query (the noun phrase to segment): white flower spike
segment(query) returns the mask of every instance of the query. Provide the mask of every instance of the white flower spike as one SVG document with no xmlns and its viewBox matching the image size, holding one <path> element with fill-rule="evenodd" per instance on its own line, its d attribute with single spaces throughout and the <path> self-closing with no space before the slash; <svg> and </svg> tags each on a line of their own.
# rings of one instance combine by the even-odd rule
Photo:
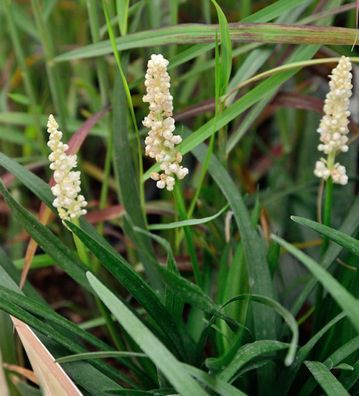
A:
<svg viewBox="0 0 359 396">
<path fill-rule="evenodd" d="M 145 154 L 150 157 L 155 159 L 160 165 L 161 173 L 155 172 L 151 174 L 151 178 L 156 181 L 157 187 L 161 189 L 165 188 L 169 191 L 173 190 L 175 182 L 175 177 L 182 179 L 187 175 L 188 169 L 180 165 L 182 160 L 182 156 L 175 146 L 181 142 L 182 138 L 178 135 L 174 135 L 175 126 L 175 122 L 172 116 L 173 110 L 172 97 L 169 90 L 170 86 L 170 77 L 167 71 L 168 61 L 160 54 L 156 55 L 154 54 L 148 62 L 145 78 L 145 83 L 147 94 L 143 97 L 143 101 L 149 103 L 149 113 L 143 121 L 143 125 L 151 130 L 145 140 Z"/>
<path fill-rule="evenodd" d="M 55 197 L 52 205 L 57 208 L 59 215 L 62 220 L 73 220 L 87 213 L 86 209 L 87 203 L 84 197 L 80 194 L 81 190 L 80 185 L 80 172 L 71 170 L 77 166 L 77 155 L 67 155 L 66 152 L 68 145 L 61 142 L 63 134 L 58 130 L 59 126 L 51 113 L 48 119 L 47 128 L 49 135 L 49 139 L 47 144 L 51 150 L 49 157 L 50 163 L 50 169 L 54 171 L 53 175 L 55 184 L 51 189 Z"/>
<path fill-rule="evenodd" d="M 337 154 L 348 151 L 348 139 L 347 135 L 349 132 L 348 126 L 350 113 L 349 108 L 349 100 L 352 94 L 352 74 L 351 72 L 352 66 L 349 58 L 342 56 L 336 68 L 331 72 L 329 85 L 330 89 L 326 97 L 324 107 L 324 115 L 321 120 L 318 130 L 317 130 L 320 135 L 320 143 L 317 149 L 327 154 L 327 159 L 322 158 L 316 162 L 314 175 L 325 180 L 331 177 L 334 183 L 343 185 L 347 184 L 348 180 L 345 167 L 334 161 Z"/>
</svg>

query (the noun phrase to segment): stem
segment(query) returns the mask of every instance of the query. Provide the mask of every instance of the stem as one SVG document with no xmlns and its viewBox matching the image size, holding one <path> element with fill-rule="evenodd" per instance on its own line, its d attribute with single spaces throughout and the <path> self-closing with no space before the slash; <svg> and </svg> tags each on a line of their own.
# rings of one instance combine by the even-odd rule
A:
<svg viewBox="0 0 359 396">
<path fill-rule="evenodd" d="M 196 282 L 198 286 L 202 287 L 202 278 L 199 267 L 199 263 L 196 254 L 193 242 L 192 233 L 189 227 L 183 227 L 187 244 L 188 251 L 191 259 L 194 276 Z M 177 182 L 174 187 L 174 196 L 176 204 L 177 209 L 181 220 L 186 220 L 187 218 L 186 210 L 183 198 L 180 187 L 179 187 Z"/>
<path fill-rule="evenodd" d="M 323 220 L 323 224 L 329 227 L 331 226 L 331 213 L 332 209 L 333 189 L 333 182 L 331 177 L 330 176 L 326 182 L 325 189 L 325 200 L 324 205 Z M 323 241 L 323 245 L 322 252 L 325 252 L 328 246 L 329 242 L 328 238 L 324 237 Z"/>
</svg>

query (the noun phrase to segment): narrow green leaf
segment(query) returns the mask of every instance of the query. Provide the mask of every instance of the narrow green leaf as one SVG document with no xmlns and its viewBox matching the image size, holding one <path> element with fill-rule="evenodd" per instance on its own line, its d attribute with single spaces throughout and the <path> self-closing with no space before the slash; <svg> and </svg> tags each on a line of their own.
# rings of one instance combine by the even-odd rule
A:
<svg viewBox="0 0 359 396">
<path fill-rule="evenodd" d="M 204 224 L 208 222 L 212 221 L 220 216 L 228 207 L 228 205 L 224 206 L 220 211 L 213 215 L 208 217 L 206 217 L 199 219 L 192 219 L 180 221 L 164 224 L 154 224 L 149 226 L 148 229 L 153 230 L 159 230 L 176 229 L 182 227 L 196 225 Z"/>
<path fill-rule="evenodd" d="M 42 319 L 41 320 L 14 303 L 14 299 L 19 298 L 25 300 L 24 297 L 19 294 L 10 291 L 2 287 L 0 289 L 0 309 L 1 309 L 24 322 L 40 333 L 46 336 L 49 341 L 52 340 L 65 347 L 69 351 L 76 353 L 84 352 L 85 348 L 73 338 L 69 337 Z M 130 384 L 133 382 L 120 373 L 108 366 L 98 362 L 94 362 L 91 364 L 95 367 L 91 367 L 87 364 L 82 368 L 86 369 L 86 367 L 94 371 L 94 374 L 98 376 L 99 381 L 104 380 L 109 385 L 115 385 L 115 382 L 95 368 L 97 367 L 102 371 L 126 382 Z M 72 376 L 71 370 L 67 372 Z M 96 386 L 93 382 L 92 387 Z"/>
<path fill-rule="evenodd" d="M 155 324 L 163 338 L 171 345 L 173 349 L 183 353 L 183 341 L 178 331 L 176 323 L 151 287 L 135 272 L 122 256 L 116 252 L 95 239 L 82 229 L 71 223 L 67 222 L 68 227 L 74 232 L 90 251 L 92 251 L 102 264 L 133 296 L 146 310 L 153 319 Z"/>
<path fill-rule="evenodd" d="M 243 367 L 252 360 L 260 356 L 271 354 L 289 348 L 289 344 L 283 343 L 278 341 L 268 340 L 260 340 L 252 343 L 249 343 L 240 348 L 232 362 L 218 375 L 218 378 L 222 380 L 227 382 L 234 378 L 235 374 Z M 205 365 L 211 366 L 211 362 L 208 358 Z"/>
<path fill-rule="evenodd" d="M 119 24 L 121 35 L 124 36 L 127 34 L 128 19 L 129 5 L 129 0 L 117 0 L 116 2 L 118 18 L 119 20 Z"/>
<path fill-rule="evenodd" d="M 241 391 L 228 383 L 210 375 L 203 371 L 197 368 L 187 365 L 183 365 L 188 373 L 202 383 L 214 391 L 218 394 L 224 396 L 245 396 L 246 394 Z"/>
<path fill-rule="evenodd" d="M 229 81 L 231 73 L 232 63 L 232 47 L 228 24 L 226 17 L 218 4 L 215 0 L 211 0 L 212 4 L 215 6 L 218 18 L 220 31 L 221 45 L 221 74 L 220 72 L 221 79 L 220 83 L 222 92 L 220 94 L 225 91 Z"/>
<path fill-rule="evenodd" d="M 84 267 L 82 264 L 67 246 L 66 246 L 46 227 L 37 221 L 32 214 L 17 202 L 14 199 L 4 186 L 2 182 L 0 182 L 0 193 L 4 196 L 5 200 L 16 216 L 25 229 L 45 252 L 54 259 L 56 263 L 78 283 L 86 289 L 90 289 L 85 275 Z"/>
<path fill-rule="evenodd" d="M 355 232 L 359 224 L 359 197 L 357 197 L 354 202 L 344 220 L 339 230 L 344 233 L 349 235 Z M 308 281 L 308 282 L 294 304 L 291 310 L 295 316 L 299 311 L 317 283 L 318 281 L 316 277 L 314 277 Z M 328 249 L 323 258 L 321 262 L 321 267 L 328 270 L 342 250 L 341 246 L 335 244 L 331 244 Z"/>
<path fill-rule="evenodd" d="M 119 75 L 116 77 L 112 99 L 113 116 L 112 123 L 114 136 L 113 153 L 113 163 L 116 177 L 118 184 L 118 197 L 120 201 L 125 208 L 127 215 L 134 226 L 141 228 L 146 229 L 146 222 L 141 204 L 139 182 L 139 176 L 135 169 L 134 159 L 132 155 L 133 151 L 129 140 L 128 117 L 128 107 L 123 82 Z M 153 260 L 148 260 L 147 254 L 154 258 L 152 247 L 147 236 L 143 235 L 138 236 L 138 242 L 132 233 L 131 227 L 125 223 L 125 230 L 132 242 L 136 243 L 139 256 L 144 265 L 148 277 L 152 285 L 154 285 L 160 291 L 161 287 L 156 276 L 156 271 L 152 264 Z"/>
<path fill-rule="evenodd" d="M 314 377 L 318 383 L 328 396 L 350 396 L 349 394 L 343 386 L 329 370 L 324 364 L 320 362 L 310 361 L 306 361 L 305 364 Z"/>
<path fill-rule="evenodd" d="M 104 303 L 131 337 L 161 371 L 166 378 L 175 388 L 180 393 L 186 395 L 195 394 L 199 396 L 207 394 L 188 374 L 182 365 L 172 354 L 147 328 L 126 306 L 95 277 L 91 273 L 87 273 L 88 280 L 99 297 Z"/>
<path fill-rule="evenodd" d="M 291 366 L 283 372 L 279 378 L 280 388 L 280 395 L 287 395 L 288 391 L 298 372 L 304 361 L 315 346 L 318 342 L 333 326 L 346 317 L 346 313 L 341 313 L 335 317 L 323 327 L 304 345 L 298 350 L 297 356 L 295 360 Z"/>
<path fill-rule="evenodd" d="M 319 223 L 315 222 L 311 220 L 300 217 L 295 216 L 291 216 L 291 219 L 295 222 L 307 226 L 312 229 L 316 231 L 347 249 L 352 253 L 359 256 L 359 241 L 356 239 L 342 232 L 335 229 Z"/>
<path fill-rule="evenodd" d="M 230 37 L 232 42 L 240 42 L 302 44 L 333 45 L 352 45 L 355 39 L 356 30 L 352 29 L 335 27 L 321 27 L 305 25 L 285 25 L 269 23 L 248 24 L 244 23 L 231 23 L 229 26 Z M 162 45 L 179 44 L 214 43 L 218 29 L 218 25 L 191 24 L 180 24 L 175 26 L 134 33 L 116 39 L 117 49 L 120 51 L 137 48 L 152 47 Z M 112 52 L 111 42 L 107 40 L 86 46 L 67 52 L 55 57 L 55 62 L 71 61 L 81 59 L 106 55 Z"/>
<path fill-rule="evenodd" d="M 223 166 L 213 154 L 210 160 L 208 169 L 210 174 L 221 190 L 231 207 L 242 239 L 243 249 L 249 276 L 249 285 L 253 294 L 260 294 L 272 298 L 274 297 L 272 281 L 266 259 L 266 255 L 263 241 L 260 237 L 251 223 L 251 219 L 242 197 L 236 185 Z M 275 338 L 275 323 L 274 318 L 265 307 L 258 305 L 253 307 L 254 315 L 256 319 L 254 324 L 256 335 L 259 339 Z M 200 162 L 204 161 L 207 151 L 205 145 L 200 145 L 193 150 L 193 153 Z"/>
<path fill-rule="evenodd" d="M 121 351 L 107 351 L 105 352 L 90 352 L 82 353 L 71 355 L 66 356 L 56 359 L 57 362 L 63 364 L 61 363 L 66 363 L 75 361 L 84 360 L 103 359 L 117 357 L 146 357 L 146 355 L 142 353 L 131 352 Z"/>
<path fill-rule="evenodd" d="M 342 345 L 327 358 L 323 363 L 326 367 L 330 370 L 334 368 L 338 365 L 344 360 L 354 353 L 358 351 L 359 347 L 359 336 L 354 337 L 354 338 Z M 299 396 L 307 395 L 312 393 L 315 387 L 315 382 L 311 379 L 306 382 L 301 391 L 301 395 Z"/>
<path fill-rule="evenodd" d="M 252 23 L 267 22 L 276 18 L 280 16 L 289 10 L 293 10 L 293 8 L 304 4 L 309 2 L 307 0 L 279 0 L 263 8 L 256 12 L 241 20 L 241 22 Z"/>
<path fill-rule="evenodd" d="M 359 304 L 357 299 L 351 294 L 330 274 L 317 263 L 301 251 L 282 239 L 274 235 L 271 237 L 301 262 L 305 265 L 305 266 L 318 280 L 348 316 L 356 330 L 359 331 Z"/>
</svg>

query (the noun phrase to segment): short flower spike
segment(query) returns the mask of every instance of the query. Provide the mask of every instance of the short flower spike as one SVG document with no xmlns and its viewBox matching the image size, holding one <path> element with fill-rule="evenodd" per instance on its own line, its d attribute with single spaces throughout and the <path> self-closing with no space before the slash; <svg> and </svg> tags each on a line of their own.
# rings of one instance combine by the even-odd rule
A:
<svg viewBox="0 0 359 396">
<path fill-rule="evenodd" d="M 77 166 L 77 155 L 67 155 L 65 151 L 69 148 L 67 144 L 62 143 L 62 132 L 58 130 L 59 127 L 53 115 L 50 114 L 47 125 L 49 136 L 48 145 L 52 151 L 49 157 L 50 163 L 50 169 L 54 171 L 53 175 L 55 184 L 51 189 L 55 197 L 52 205 L 57 208 L 59 215 L 62 220 L 73 220 L 87 213 L 86 209 L 87 203 L 84 197 L 80 194 L 81 190 L 80 183 L 80 172 L 71 170 Z"/>
<path fill-rule="evenodd" d="M 317 149 L 327 154 L 327 159 L 322 158 L 316 162 L 314 175 L 325 180 L 331 177 L 334 183 L 343 185 L 347 184 L 348 180 L 345 167 L 339 163 L 335 163 L 335 158 L 338 153 L 348 151 L 348 139 L 347 135 L 349 132 L 348 126 L 350 113 L 349 108 L 349 100 L 352 94 L 352 74 L 351 72 L 352 66 L 349 58 L 342 56 L 337 66 L 332 72 L 329 84 L 330 90 L 326 96 L 324 108 L 324 115 L 321 120 L 318 130 L 320 137 L 320 143 Z"/>
<path fill-rule="evenodd" d="M 167 71 L 168 61 L 160 54 L 158 55 L 152 55 L 148 63 L 147 72 L 145 78 L 145 83 L 147 94 L 143 97 L 143 101 L 149 103 L 149 114 L 145 118 L 143 122 L 144 126 L 150 129 L 145 141 L 146 146 L 145 150 L 145 154 L 150 157 L 155 159 L 160 165 L 161 173 L 155 172 L 151 174 L 151 178 L 156 181 L 157 187 L 161 189 L 165 188 L 169 191 L 173 190 L 175 182 L 175 175 L 178 179 L 182 179 L 188 174 L 188 169 L 180 165 L 182 160 L 182 156 L 175 146 L 181 142 L 182 138 L 178 135 L 174 135 L 175 126 L 175 122 L 172 116 L 173 110 L 172 97 L 169 92 L 170 84 L 170 77 Z"/>
</svg>

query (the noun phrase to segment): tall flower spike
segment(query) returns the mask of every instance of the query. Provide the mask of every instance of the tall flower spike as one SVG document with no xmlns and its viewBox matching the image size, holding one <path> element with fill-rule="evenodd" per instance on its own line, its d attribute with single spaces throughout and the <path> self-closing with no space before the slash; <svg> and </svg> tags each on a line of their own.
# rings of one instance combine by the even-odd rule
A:
<svg viewBox="0 0 359 396">
<path fill-rule="evenodd" d="M 323 152 L 328 155 L 326 159 L 322 158 L 316 162 L 314 173 L 316 176 L 326 180 L 331 177 L 334 183 L 343 185 L 347 184 L 348 180 L 345 167 L 335 162 L 335 158 L 338 153 L 348 151 L 348 139 L 347 135 L 349 132 L 348 126 L 350 113 L 349 108 L 349 100 L 352 94 L 352 86 L 351 82 L 352 76 L 351 72 L 352 66 L 349 58 L 342 56 L 336 68 L 331 72 L 329 85 L 330 89 L 326 97 L 324 107 L 324 115 L 321 120 L 318 130 L 317 130 L 320 135 L 320 143 L 318 146 L 318 150 Z"/>
<path fill-rule="evenodd" d="M 182 179 L 187 175 L 188 169 L 180 165 L 182 160 L 182 156 L 175 146 L 181 142 L 182 138 L 178 135 L 174 135 L 175 126 L 175 122 L 172 116 L 173 110 L 172 97 L 169 92 L 170 84 L 170 77 L 167 71 L 168 61 L 160 54 L 157 55 L 153 54 L 148 62 L 145 78 L 146 94 L 142 100 L 149 103 L 149 113 L 143 121 L 143 125 L 150 129 L 145 141 L 145 154 L 150 157 L 155 159 L 160 165 L 161 173 L 155 172 L 151 174 L 151 178 L 156 181 L 157 187 L 161 189 L 165 188 L 169 191 L 173 190 L 175 182 L 175 177 Z"/>
<path fill-rule="evenodd" d="M 86 209 L 87 203 L 84 197 L 80 194 L 81 190 L 80 185 L 80 172 L 71 170 L 77 166 L 77 155 L 67 155 L 66 152 L 68 145 L 61 142 L 63 134 L 58 130 L 59 126 L 51 113 L 48 119 L 47 128 L 49 135 L 48 145 L 52 151 L 49 157 L 50 163 L 50 169 L 54 171 L 53 175 L 55 184 L 51 189 L 55 197 L 52 205 L 57 208 L 59 215 L 62 220 L 73 220 L 87 213 Z"/>
</svg>

